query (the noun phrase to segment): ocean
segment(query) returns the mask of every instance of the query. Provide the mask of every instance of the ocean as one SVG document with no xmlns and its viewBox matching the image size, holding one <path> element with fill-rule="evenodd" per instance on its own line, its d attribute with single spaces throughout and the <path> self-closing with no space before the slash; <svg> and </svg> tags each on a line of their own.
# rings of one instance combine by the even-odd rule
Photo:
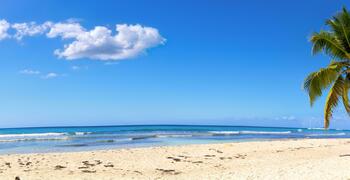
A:
<svg viewBox="0 0 350 180">
<path fill-rule="evenodd" d="M 126 148 L 160 146 L 194 144 L 219 143 L 230 142 L 257 141 L 280 139 L 313 138 L 350 138 L 350 130 L 337 130 L 335 129 L 325 130 L 317 128 L 291 128 L 269 127 L 224 126 L 208 126 L 186 125 L 132 125 L 128 126 L 105 126 L 83 127 L 44 127 L 22 128 L 4 128 L 0 129 L 0 154 L 27 153 L 58 152 L 97 150 Z"/>
</svg>

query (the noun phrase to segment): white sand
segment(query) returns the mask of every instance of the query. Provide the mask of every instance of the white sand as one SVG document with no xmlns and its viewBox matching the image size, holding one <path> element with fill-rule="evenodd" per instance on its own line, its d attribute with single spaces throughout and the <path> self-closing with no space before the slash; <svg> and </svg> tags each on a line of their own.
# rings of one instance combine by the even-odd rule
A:
<svg viewBox="0 0 350 180">
<path fill-rule="evenodd" d="M 350 179 L 350 139 L 333 139 L 313 140 L 308 139 L 304 140 L 295 140 L 215 144 L 144 148 L 97 151 L 65 153 L 0 155 L 0 180 L 9 179 L 14 180 L 17 175 L 21 180 L 44 179 L 89 179 L 93 180 L 100 179 L 218 179 L 315 179 Z M 62 168 L 56 167 L 59 164 Z"/>
</svg>

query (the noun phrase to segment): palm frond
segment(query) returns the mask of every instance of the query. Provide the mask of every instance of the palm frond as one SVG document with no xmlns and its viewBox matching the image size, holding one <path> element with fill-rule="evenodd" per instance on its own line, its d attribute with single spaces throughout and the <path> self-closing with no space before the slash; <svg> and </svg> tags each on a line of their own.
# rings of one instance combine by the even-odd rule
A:
<svg viewBox="0 0 350 180">
<path fill-rule="evenodd" d="M 333 15 L 332 19 L 327 20 L 326 23 L 331 29 L 336 39 L 343 49 L 348 53 L 350 52 L 350 16 L 346 8 L 343 8 L 343 11 L 342 11 L 334 16 Z"/>
<path fill-rule="evenodd" d="M 329 66 L 325 68 L 321 68 L 319 71 L 311 73 L 305 80 L 304 83 L 304 90 L 308 91 L 310 101 L 310 105 L 312 106 L 317 98 L 322 95 L 322 91 L 331 85 L 338 77 L 343 67 L 349 63 L 347 62 L 339 61 L 341 62 L 332 62 Z"/>
<path fill-rule="evenodd" d="M 313 54 L 316 54 L 323 51 L 324 52 L 334 58 L 340 60 L 350 59 L 350 55 L 349 54 L 344 48 L 341 43 L 337 40 L 335 35 L 333 33 L 325 31 L 321 31 L 318 33 L 314 33 L 310 40 L 313 44 L 312 50 Z"/>
<path fill-rule="evenodd" d="M 331 88 L 327 97 L 326 103 L 324 111 L 324 127 L 327 128 L 329 127 L 329 123 L 331 118 L 332 117 L 334 108 L 338 105 L 339 99 L 339 98 L 343 96 L 344 83 L 344 79 L 342 76 L 338 76 L 338 77 Z"/>
</svg>

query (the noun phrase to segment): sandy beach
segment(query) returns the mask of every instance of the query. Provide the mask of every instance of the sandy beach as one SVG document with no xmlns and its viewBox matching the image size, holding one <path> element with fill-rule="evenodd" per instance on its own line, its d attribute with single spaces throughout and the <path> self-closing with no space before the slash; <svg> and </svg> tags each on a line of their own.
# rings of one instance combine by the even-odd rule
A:
<svg viewBox="0 0 350 180">
<path fill-rule="evenodd" d="M 256 142 L 250 142 L 215 144 L 193 145 L 142 148 L 107 150 L 83 152 L 55 153 L 0 155 L 0 179 L 14 179 L 18 177 L 25 180 L 40 179 L 142 179 L 296 179 L 350 179 L 350 139 L 303 139 L 301 140 L 287 140 Z"/>
</svg>

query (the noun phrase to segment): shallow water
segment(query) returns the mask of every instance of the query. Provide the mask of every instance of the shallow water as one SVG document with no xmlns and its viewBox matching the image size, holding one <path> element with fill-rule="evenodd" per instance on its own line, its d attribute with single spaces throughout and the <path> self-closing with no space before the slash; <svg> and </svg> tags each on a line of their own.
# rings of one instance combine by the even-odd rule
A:
<svg viewBox="0 0 350 180">
<path fill-rule="evenodd" d="M 118 148 L 146 147 L 153 146 L 193 144 L 217 143 L 224 142 L 253 141 L 276 139 L 299 138 L 350 138 L 350 130 L 328 130 L 318 129 L 296 128 L 257 127 L 233 126 L 200 126 L 178 125 L 139 125 L 137 126 L 110 126 L 88 127 L 49 127 L 27 128 L 14 128 L 0 129 L 0 154 L 11 153 L 23 153 L 54 152 L 77 151 L 96 150 Z"/>
</svg>

